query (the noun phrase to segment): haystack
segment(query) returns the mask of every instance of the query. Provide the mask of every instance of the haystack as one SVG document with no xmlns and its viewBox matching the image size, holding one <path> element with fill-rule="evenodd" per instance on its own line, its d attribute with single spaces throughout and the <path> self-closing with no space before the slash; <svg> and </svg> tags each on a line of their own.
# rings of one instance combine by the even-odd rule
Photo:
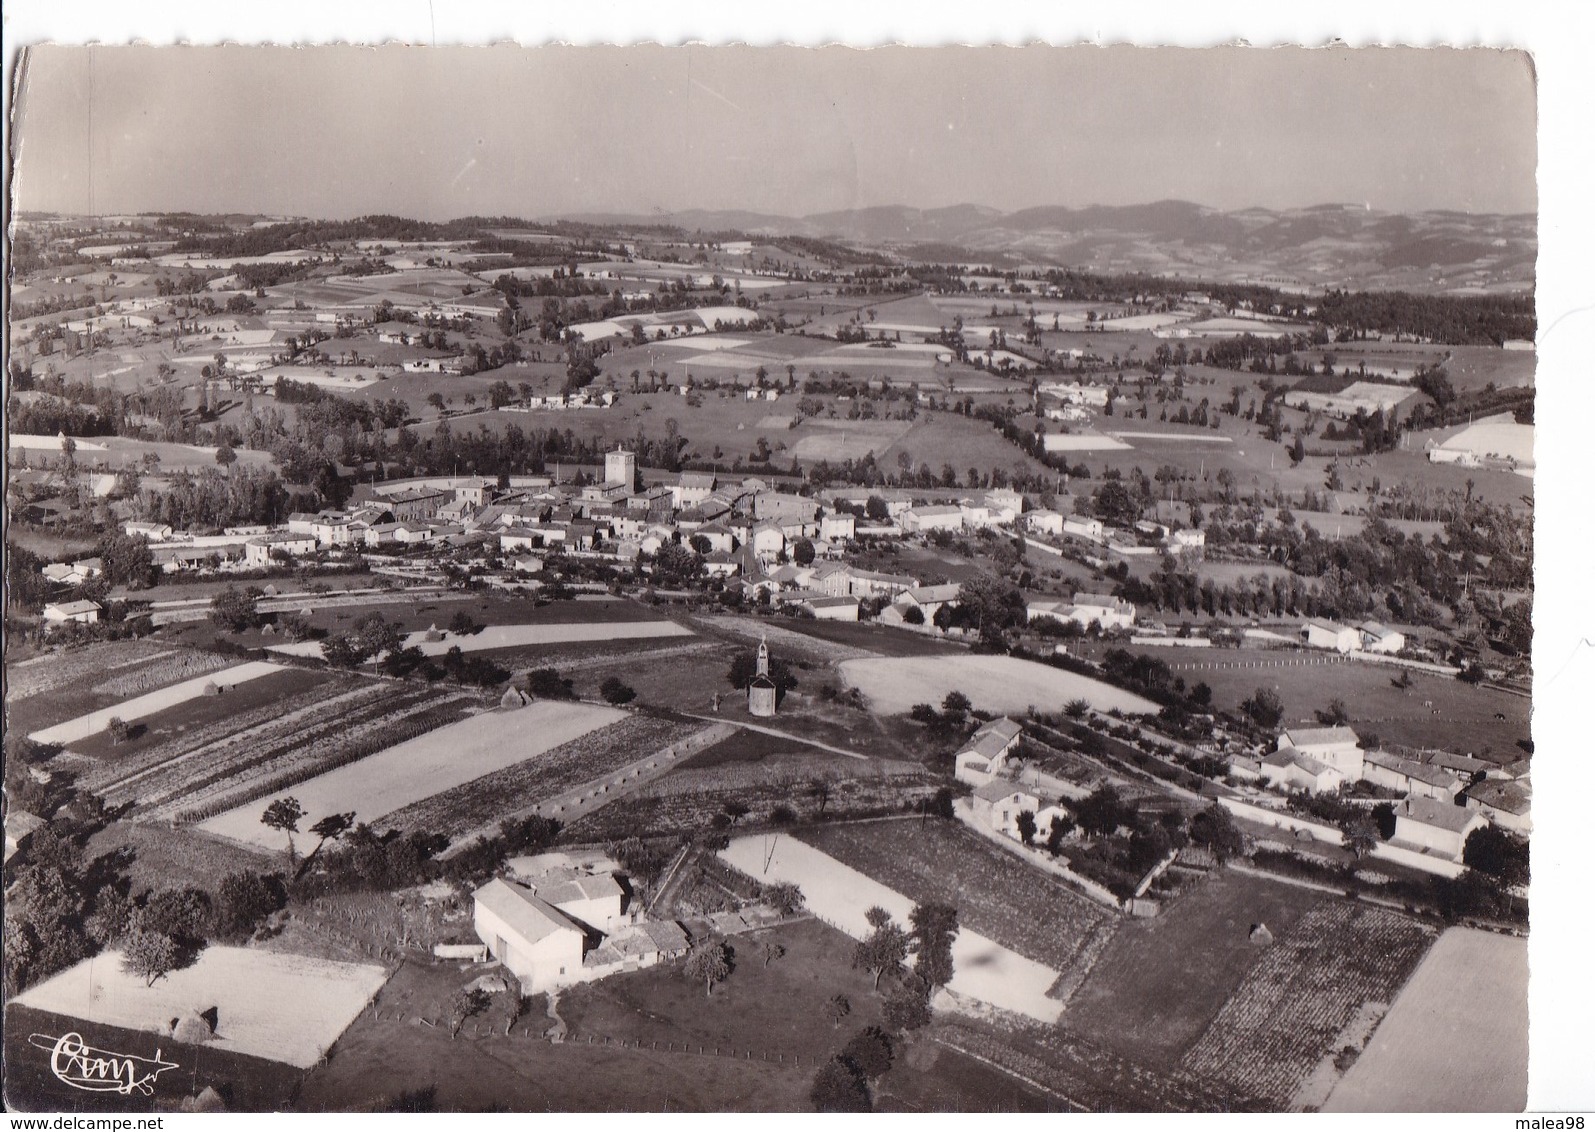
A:
<svg viewBox="0 0 1595 1132">
<path fill-rule="evenodd" d="M 185 1097 L 180 1104 L 180 1110 L 186 1112 L 226 1112 L 226 1103 L 220 1094 L 212 1086 L 208 1085 L 195 1096 Z"/>
<path fill-rule="evenodd" d="M 1265 946 L 1273 943 L 1273 937 L 1265 923 L 1259 923 L 1252 926 L 1249 935 L 1249 942 L 1259 946 Z"/>
<path fill-rule="evenodd" d="M 172 1032 L 174 1040 L 190 1044 L 202 1044 L 215 1038 L 214 1025 L 198 1011 L 191 1011 L 175 1021 Z"/>
</svg>

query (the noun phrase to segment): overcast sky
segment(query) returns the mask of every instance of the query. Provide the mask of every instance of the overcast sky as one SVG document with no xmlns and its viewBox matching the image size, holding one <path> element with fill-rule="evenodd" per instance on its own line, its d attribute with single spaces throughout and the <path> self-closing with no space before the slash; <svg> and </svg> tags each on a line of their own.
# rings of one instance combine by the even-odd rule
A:
<svg viewBox="0 0 1595 1132">
<path fill-rule="evenodd" d="M 1076 48 L 804 49 L 672 48 L 43 48 L 31 52 L 20 108 L 17 207 L 68 212 L 233 211 L 337 218 L 382 211 L 435 220 L 470 214 L 549 216 L 590 212 L 733 208 L 792 215 L 873 205 L 1118 205 L 1179 198 L 1228 209 L 1354 202 L 1389 211 L 1534 212 L 1536 159 L 1534 78 L 1526 55 L 1498 51 Z"/>
</svg>

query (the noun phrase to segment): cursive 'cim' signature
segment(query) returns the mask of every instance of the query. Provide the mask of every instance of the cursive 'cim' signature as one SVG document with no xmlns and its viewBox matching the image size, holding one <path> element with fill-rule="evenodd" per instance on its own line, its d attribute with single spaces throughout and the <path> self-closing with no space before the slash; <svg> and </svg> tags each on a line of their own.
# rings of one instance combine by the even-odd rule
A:
<svg viewBox="0 0 1595 1132">
<path fill-rule="evenodd" d="M 86 1045 L 80 1033 L 70 1032 L 57 1038 L 35 1033 L 28 1040 L 30 1045 L 50 1052 L 50 1068 L 56 1078 L 70 1087 L 90 1092 L 114 1092 L 128 1097 L 135 1092 L 147 1096 L 152 1094 L 155 1080 L 163 1072 L 177 1067 L 177 1063 L 165 1062 L 158 1048 L 153 1059 L 102 1050 Z"/>
</svg>

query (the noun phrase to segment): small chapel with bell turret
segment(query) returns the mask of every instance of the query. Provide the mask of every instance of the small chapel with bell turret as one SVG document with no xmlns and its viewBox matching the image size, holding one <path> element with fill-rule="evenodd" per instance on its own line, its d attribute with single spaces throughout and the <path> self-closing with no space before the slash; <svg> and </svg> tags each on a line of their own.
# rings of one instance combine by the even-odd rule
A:
<svg viewBox="0 0 1595 1132">
<path fill-rule="evenodd" d="M 762 637 L 757 652 L 756 671 L 748 686 L 748 709 L 751 716 L 768 717 L 776 715 L 776 685 L 769 673 L 769 652 L 766 639 Z"/>
</svg>

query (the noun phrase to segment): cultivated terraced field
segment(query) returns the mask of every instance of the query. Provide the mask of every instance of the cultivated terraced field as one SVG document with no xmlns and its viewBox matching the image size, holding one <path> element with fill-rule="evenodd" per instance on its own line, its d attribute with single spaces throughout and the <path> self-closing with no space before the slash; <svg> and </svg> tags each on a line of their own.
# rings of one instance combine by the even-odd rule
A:
<svg viewBox="0 0 1595 1132">
<path fill-rule="evenodd" d="M 33 733 L 30 737 L 40 743 L 71 745 L 92 739 L 109 730 L 113 721 L 119 718 L 130 724 L 146 720 L 191 701 L 202 701 L 235 692 L 241 687 L 258 680 L 284 677 L 286 671 L 282 666 L 263 661 L 248 661 L 204 675 L 197 676 L 127 699 L 123 699 Z M 202 716 L 206 708 L 202 706 L 197 709 Z"/>
<path fill-rule="evenodd" d="M 1023 955 L 1061 971 L 1064 982 L 1072 982 L 1071 973 L 1098 953 L 1105 936 L 1116 928 L 1118 918 L 1071 890 L 1066 884 L 994 847 L 969 830 L 947 820 L 897 821 L 807 827 L 796 831 L 795 835 L 845 864 L 916 901 L 936 900 L 958 909 L 960 923 Z"/>
<path fill-rule="evenodd" d="M 1182 1062 L 1188 1072 L 1249 1095 L 1280 1111 L 1289 1106 L 1300 1084 L 1336 1046 L 1337 1039 L 1367 1006 L 1391 1003 L 1435 938 L 1434 928 L 1392 911 L 1339 901 L 1316 907 L 1272 945 Z"/>
<path fill-rule="evenodd" d="M 6 669 L 6 709 L 8 726 L 25 733 L 50 727 L 91 711 L 233 665 L 233 659 L 200 650 L 165 647 L 149 641 L 104 642 L 42 658 Z"/>
<path fill-rule="evenodd" d="M 810 787 L 817 778 L 828 780 L 824 809 L 826 817 L 869 817 L 901 813 L 932 797 L 940 782 L 915 764 L 879 763 L 886 771 L 875 770 L 874 764 L 837 757 L 832 764 L 822 759 L 806 774 L 790 769 L 772 769 L 771 764 L 724 764 L 707 768 L 683 767 L 629 795 L 570 824 L 573 839 L 606 841 L 645 830 L 653 834 L 697 834 L 707 828 L 728 802 L 747 806 L 746 823 L 771 821 L 777 807 L 786 806 L 800 819 L 818 817 L 822 801 Z"/>
<path fill-rule="evenodd" d="M 338 675 L 289 697 L 175 736 L 128 759 L 102 763 L 87 775 L 86 783 L 112 805 L 133 803 L 135 818 L 196 823 L 461 719 L 478 697 L 463 690 L 375 681 L 351 675 Z"/>
<path fill-rule="evenodd" d="M 639 715 L 632 715 L 499 771 L 483 776 L 386 815 L 383 825 L 403 829 L 419 829 L 453 836 L 492 824 L 496 820 L 608 775 L 704 728 L 696 721 L 680 722 Z"/>
<path fill-rule="evenodd" d="M 486 712 L 391 746 L 359 761 L 272 792 L 275 798 L 291 794 L 301 802 L 306 815 L 305 827 L 325 815 L 353 811 L 359 820 L 381 825 L 378 819 L 436 795 L 540 755 L 624 717 L 617 709 L 581 704 L 540 701 L 527 707 Z M 203 830 L 266 850 L 278 850 L 284 845 L 283 835 L 261 824 L 260 817 L 269 802 L 260 797 L 202 822 Z M 315 835 L 300 833 L 294 843 L 306 852 L 315 846 Z"/>
</svg>

